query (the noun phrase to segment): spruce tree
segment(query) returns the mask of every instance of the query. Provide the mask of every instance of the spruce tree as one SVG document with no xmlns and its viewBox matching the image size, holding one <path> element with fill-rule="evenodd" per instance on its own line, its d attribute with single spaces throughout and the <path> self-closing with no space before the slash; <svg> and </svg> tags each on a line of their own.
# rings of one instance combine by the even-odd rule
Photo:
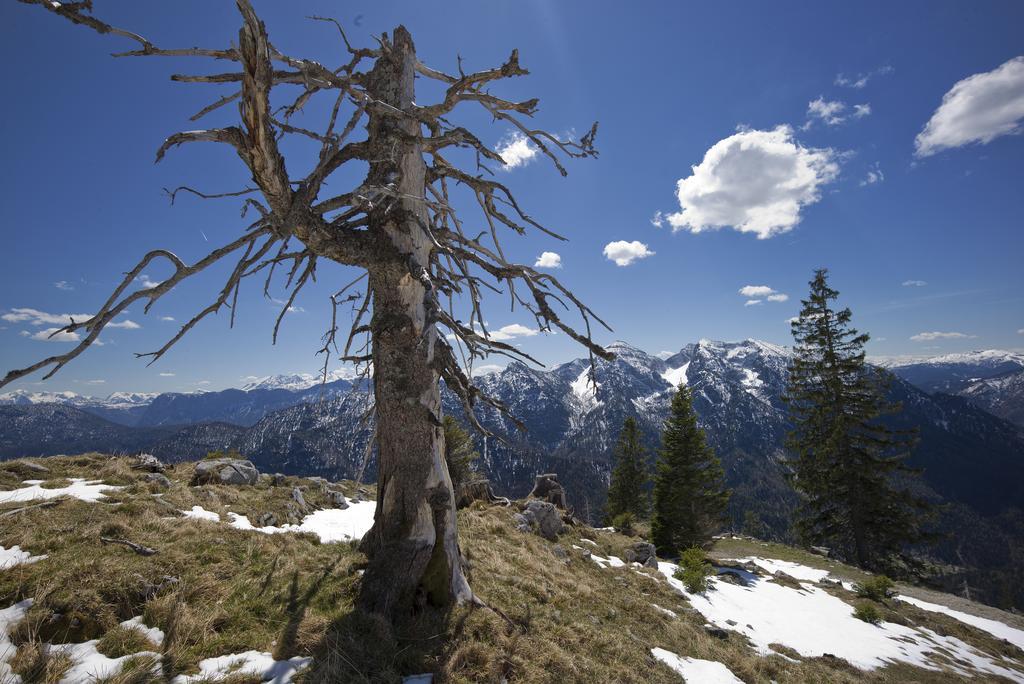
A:
<svg viewBox="0 0 1024 684">
<path fill-rule="evenodd" d="M 669 417 L 666 421 L 662 435 L 662 445 L 659 451 L 654 488 L 654 507 L 651 530 L 651 539 L 661 554 L 672 556 L 689 547 L 705 545 L 722 522 L 730 494 L 724 485 L 724 474 L 719 460 L 712 449 L 707 445 L 704 431 L 698 427 L 690 389 L 683 384 L 673 398 Z"/>
<path fill-rule="evenodd" d="M 789 385 L 785 398 L 793 427 L 786 441 L 790 452 L 791 480 L 802 499 L 796 517 L 796 530 L 804 543 L 827 544 L 862 567 L 878 568 L 906 545 L 922 539 L 921 527 L 928 505 L 910 492 L 907 486 L 910 470 L 904 463 L 916 439 L 912 432 L 891 430 L 878 419 L 900 411 L 900 407 L 887 401 L 888 373 L 866 365 L 864 347 L 870 336 L 851 328 L 851 309 L 834 310 L 832 303 L 839 293 L 828 285 L 826 269 L 819 269 L 810 283 L 810 294 L 792 328 L 795 341 L 794 357 L 789 368 Z"/>
<path fill-rule="evenodd" d="M 636 519 L 648 517 L 648 507 L 646 487 L 648 479 L 646 451 L 642 443 L 642 436 L 635 418 L 627 417 L 619 434 L 615 451 L 616 463 L 611 475 L 606 509 L 609 522 L 622 513 L 631 513 Z"/>
<path fill-rule="evenodd" d="M 480 456 L 475 449 L 469 433 L 450 415 L 445 415 L 442 420 L 444 434 L 445 454 L 448 470 L 452 482 L 453 490 L 457 492 L 460 484 L 468 481 L 475 472 L 475 461 Z"/>
</svg>

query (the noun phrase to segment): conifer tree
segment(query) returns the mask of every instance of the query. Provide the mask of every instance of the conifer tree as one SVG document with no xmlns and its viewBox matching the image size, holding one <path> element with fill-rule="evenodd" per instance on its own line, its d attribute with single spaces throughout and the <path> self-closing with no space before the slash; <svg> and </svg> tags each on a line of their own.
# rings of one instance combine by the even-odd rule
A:
<svg viewBox="0 0 1024 684">
<path fill-rule="evenodd" d="M 648 477 L 646 458 L 646 450 L 642 443 L 642 436 L 635 418 L 627 417 L 620 432 L 615 450 L 616 464 L 611 476 L 608 494 L 607 513 L 609 522 L 622 513 L 630 513 L 636 518 L 646 518 L 649 511 L 646 488 Z"/>
<path fill-rule="evenodd" d="M 721 522 L 731 493 L 724 487 L 724 474 L 719 460 L 711 447 L 707 445 L 704 431 L 698 427 L 690 389 L 682 384 L 673 398 L 670 413 L 662 433 L 662 446 L 659 452 L 654 485 L 654 507 L 650 538 L 662 555 L 674 555 L 685 549 L 706 544 Z"/>
<path fill-rule="evenodd" d="M 444 436 L 446 464 L 452 481 L 453 490 L 457 492 L 460 484 L 469 481 L 470 477 L 476 472 L 475 461 L 479 458 L 479 454 L 475 449 L 470 435 L 451 415 L 445 415 L 442 420 Z"/>
<path fill-rule="evenodd" d="M 785 397 L 793 426 L 786 442 L 791 455 L 791 480 L 803 499 L 797 513 L 796 530 L 804 543 L 827 544 L 862 567 L 878 568 L 907 544 L 923 539 L 920 526 L 927 513 L 927 503 L 913 495 L 906 486 L 911 470 L 903 463 L 915 441 L 914 433 L 893 431 L 880 422 L 880 417 L 898 412 L 901 408 L 884 398 L 890 381 L 886 372 L 866 365 L 864 347 L 870 336 L 851 328 L 851 309 L 834 310 L 832 303 L 839 293 L 828 285 L 826 269 L 818 269 L 810 283 L 810 294 L 792 328 L 795 341 L 795 356 L 789 368 L 789 386 Z"/>
</svg>

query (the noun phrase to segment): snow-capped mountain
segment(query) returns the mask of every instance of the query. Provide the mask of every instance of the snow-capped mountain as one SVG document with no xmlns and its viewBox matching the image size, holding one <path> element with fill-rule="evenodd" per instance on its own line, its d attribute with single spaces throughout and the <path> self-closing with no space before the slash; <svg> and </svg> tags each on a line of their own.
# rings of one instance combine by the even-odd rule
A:
<svg viewBox="0 0 1024 684">
<path fill-rule="evenodd" d="M 323 374 L 302 373 L 298 374 L 283 374 L 254 378 L 241 387 L 241 391 L 250 391 L 260 389 L 283 389 L 293 391 L 301 391 L 310 389 L 324 383 L 332 383 L 339 380 L 350 380 L 356 378 L 356 370 L 352 367 L 345 367 L 328 371 L 325 379 Z"/>
<path fill-rule="evenodd" d="M 971 382 L 1017 371 L 1024 370 L 1024 354 L 1016 352 L 1000 350 L 980 350 L 930 357 L 884 357 L 868 359 L 874 363 L 888 369 L 929 393 L 939 391 L 950 393 L 955 393 Z"/>
<path fill-rule="evenodd" d="M 1016 352 L 999 350 L 985 350 L 951 354 L 928 358 L 878 359 L 872 360 L 888 368 L 895 374 L 929 393 L 940 392 L 961 396 L 999 417 L 1024 426 L 1024 354 Z"/>
<path fill-rule="evenodd" d="M 115 392 L 104 398 L 82 395 L 70 391 L 58 392 L 31 392 L 24 390 L 18 390 L 0 394 L 0 406 L 10 405 L 23 406 L 39 404 L 61 404 L 75 407 L 122 425 L 134 425 L 144 410 L 158 395 L 157 393 Z"/>
</svg>

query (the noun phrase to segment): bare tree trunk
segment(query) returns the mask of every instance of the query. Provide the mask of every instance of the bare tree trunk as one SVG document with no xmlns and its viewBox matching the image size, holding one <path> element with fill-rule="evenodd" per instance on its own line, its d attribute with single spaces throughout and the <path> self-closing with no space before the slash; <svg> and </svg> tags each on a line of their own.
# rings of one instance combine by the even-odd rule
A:
<svg viewBox="0 0 1024 684">
<path fill-rule="evenodd" d="M 369 270 L 374 312 L 371 321 L 379 467 L 378 496 L 374 527 L 363 540 L 363 548 L 370 558 L 359 602 L 364 610 L 394 617 L 424 602 L 440 606 L 472 597 L 462 567 L 457 535 L 455 501 L 444 455 L 438 364 L 434 361 L 438 335 L 432 313 L 435 307 L 428 271 L 433 245 L 427 230 L 429 219 L 424 201 L 426 168 L 418 138 L 420 124 L 411 117 L 403 120 L 371 114 L 369 128 L 371 155 L 370 184 L 384 186 L 397 184 L 398 200 L 387 198 L 370 215 L 370 230 L 384 233 L 393 250 L 380 256 L 379 267 Z M 370 75 L 367 90 L 379 101 L 408 112 L 413 106 L 415 53 L 410 34 L 402 26 L 395 30 L 390 54 L 382 55 Z"/>
</svg>

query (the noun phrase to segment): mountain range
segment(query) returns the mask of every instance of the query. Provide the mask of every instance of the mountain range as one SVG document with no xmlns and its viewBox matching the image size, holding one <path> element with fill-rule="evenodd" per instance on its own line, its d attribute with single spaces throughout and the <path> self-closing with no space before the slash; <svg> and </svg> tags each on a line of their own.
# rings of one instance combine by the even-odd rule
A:
<svg viewBox="0 0 1024 684">
<path fill-rule="evenodd" d="M 786 539 L 796 498 L 785 479 L 783 440 L 789 425 L 782 400 L 791 350 L 762 341 L 722 342 L 701 339 L 670 355 L 654 356 L 621 341 L 608 346 L 617 356 L 611 361 L 579 359 L 545 370 L 514 362 L 477 380 L 483 390 L 504 402 L 527 429 L 519 432 L 510 418 L 489 407 L 478 408 L 478 420 L 501 439 L 477 437 L 481 468 L 500 493 L 525 496 L 538 472 L 558 472 L 578 513 L 592 520 L 599 519 L 618 430 L 627 416 L 637 417 L 653 460 L 660 429 L 676 386 L 683 382 L 693 389 L 695 410 L 723 464 L 733 494 L 730 509 L 733 527 L 771 538 Z M 323 384 L 314 376 L 277 376 L 255 380 L 242 388 L 214 392 L 118 395 L 102 400 L 69 395 L 0 394 L 0 440 L 0 458 L 86 451 L 149 451 L 169 461 L 199 458 L 212 449 L 236 448 L 263 470 L 326 477 L 375 479 L 375 464 L 366 449 L 372 433 L 370 384 L 340 372 Z M 877 360 L 893 373 L 889 397 L 904 408 L 892 421 L 894 427 L 918 429 L 920 438 L 909 463 L 922 471 L 921 492 L 945 505 L 940 526 L 943 531 L 971 530 L 938 548 L 942 560 L 979 569 L 955 578 L 980 587 L 991 596 L 1009 592 L 1017 605 L 1024 605 L 1021 511 L 1024 507 L 1023 356 L 1010 352 L 986 351 L 927 359 Z M 443 397 L 447 413 L 464 418 L 460 404 L 446 392 Z"/>
</svg>

